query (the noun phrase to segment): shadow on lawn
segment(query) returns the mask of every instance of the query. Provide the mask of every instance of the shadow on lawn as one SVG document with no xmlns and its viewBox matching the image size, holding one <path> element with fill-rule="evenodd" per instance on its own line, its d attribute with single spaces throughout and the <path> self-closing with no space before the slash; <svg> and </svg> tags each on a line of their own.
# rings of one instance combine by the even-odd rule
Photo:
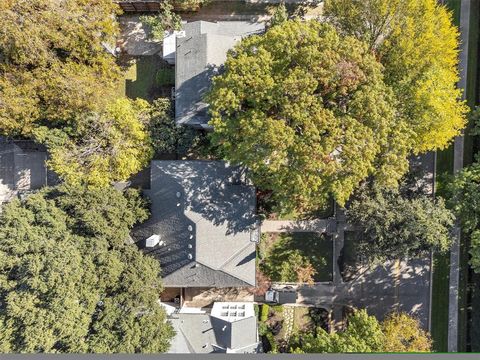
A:
<svg viewBox="0 0 480 360">
<path fill-rule="evenodd" d="M 288 262 L 291 254 L 297 251 L 310 262 L 316 271 L 316 273 L 313 278 L 315 282 L 323 282 L 332 281 L 332 260 L 333 244 L 332 237 L 328 235 L 317 233 L 282 233 L 280 234 L 268 234 L 271 238 L 268 240 L 273 240 L 273 244 L 268 249 L 263 260 L 260 265 L 262 271 L 274 281 L 282 281 L 281 272 L 285 262 Z"/>
</svg>

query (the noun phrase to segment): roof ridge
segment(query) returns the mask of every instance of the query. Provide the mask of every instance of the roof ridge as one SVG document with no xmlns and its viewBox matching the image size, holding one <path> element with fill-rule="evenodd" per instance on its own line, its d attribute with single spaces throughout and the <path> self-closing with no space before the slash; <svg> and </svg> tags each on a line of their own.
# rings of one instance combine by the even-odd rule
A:
<svg viewBox="0 0 480 360">
<path fill-rule="evenodd" d="M 218 269 L 224 269 L 222 268 L 234 259 L 234 258 L 238 256 L 238 254 L 245 250 L 246 248 L 251 246 L 251 242 L 249 242 L 245 244 L 245 245 L 232 255 L 219 266 Z"/>
<path fill-rule="evenodd" d="M 225 271 L 219 268 L 217 270 L 199 261 L 197 261 L 195 262 L 215 272 L 220 272 L 224 274 L 234 278 L 243 282 L 249 286 L 254 286 L 244 279 Z M 185 266 L 187 266 L 186 264 Z"/>
</svg>

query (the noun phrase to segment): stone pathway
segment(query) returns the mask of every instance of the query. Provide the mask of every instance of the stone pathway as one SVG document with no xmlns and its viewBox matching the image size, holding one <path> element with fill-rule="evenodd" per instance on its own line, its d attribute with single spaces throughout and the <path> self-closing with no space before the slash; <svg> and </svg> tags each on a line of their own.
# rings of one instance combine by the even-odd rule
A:
<svg viewBox="0 0 480 360">
<path fill-rule="evenodd" d="M 286 329 L 284 338 L 287 344 L 293 334 L 294 318 L 294 316 L 295 310 L 293 306 L 285 306 L 283 307 L 284 317 L 283 315 L 285 324 L 283 325 Z"/>
</svg>

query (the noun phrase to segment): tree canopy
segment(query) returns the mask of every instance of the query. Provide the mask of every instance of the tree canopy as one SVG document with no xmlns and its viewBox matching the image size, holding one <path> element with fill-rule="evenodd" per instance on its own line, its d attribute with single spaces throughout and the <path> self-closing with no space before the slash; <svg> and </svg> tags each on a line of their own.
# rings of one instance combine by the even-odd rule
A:
<svg viewBox="0 0 480 360">
<path fill-rule="evenodd" d="M 351 36 L 340 36 L 332 26 L 314 21 L 286 21 L 271 28 L 262 36 L 247 37 L 229 53 L 225 65 L 225 72 L 216 78 L 208 98 L 214 131 L 212 139 L 226 159 L 247 166 L 254 181 L 260 188 L 273 191 L 284 211 L 293 208 L 318 208 L 331 194 L 343 205 L 359 182 L 374 174 L 380 183 L 395 184 L 407 168 L 408 139 L 413 135 L 404 123 L 395 118 L 396 102 L 391 91 L 383 82 L 382 66 L 378 63 L 365 44 Z"/>
<path fill-rule="evenodd" d="M 0 132 L 5 135 L 18 136 L 30 136 L 37 123 L 44 122 L 54 124 L 67 120 L 79 112 L 97 110 L 103 106 L 111 97 L 120 77 L 121 71 L 115 62 L 115 58 L 105 50 L 105 46 L 114 45 L 117 32 L 117 23 L 114 15 L 118 12 L 118 6 L 111 0 L 88 1 L 84 0 L 67 0 L 63 1 L 47 0 L 26 1 L 16 0 L 7 0 L 0 3 L 0 84 Z"/>
<path fill-rule="evenodd" d="M 356 244 L 357 254 L 374 262 L 383 262 L 387 260 L 394 260 L 423 255 L 431 249 L 442 251 L 448 250 L 450 245 L 450 230 L 453 225 L 454 217 L 453 213 L 446 207 L 442 198 L 437 198 L 434 202 L 430 196 L 418 195 L 410 197 L 395 189 L 387 189 L 376 186 L 364 186 L 356 195 L 346 211 L 348 221 L 359 226 L 361 230 L 361 237 Z"/>
<path fill-rule="evenodd" d="M 36 139 L 46 144 L 50 153 L 49 166 L 64 180 L 70 184 L 85 184 L 91 186 L 106 186 L 115 181 L 124 181 L 147 165 L 153 154 L 148 128 L 152 109 L 146 101 L 140 99 L 132 100 L 122 97 L 106 107 L 102 113 L 86 113 L 77 115 L 75 119 L 70 126 L 59 129 L 49 129 L 45 127 L 39 127 L 34 132 Z"/>
<path fill-rule="evenodd" d="M 20 201 L 14 200 L 3 208 L 0 218 L 0 352 L 34 352 L 105 353 L 162 352 L 167 350 L 173 333 L 163 309 L 158 305 L 158 296 L 162 289 L 159 264 L 155 259 L 143 255 L 136 247 L 128 242 L 129 231 L 135 223 L 145 220 L 148 215 L 143 201 L 135 191 L 129 190 L 124 194 L 112 188 L 89 190 L 83 188 L 62 186 L 58 188 L 47 188 Z"/>
<path fill-rule="evenodd" d="M 450 204 L 457 216 L 461 221 L 463 231 L 470 234 L 470 263 L 473 269 L 476 273 L 480 273 L 480 162 L 475 163 L 456 174 L 452 182 L 447 186 L 450 194 Z"/>
<path fill-rule="evenodd" d="M 404 313 L 391 313 L 382 323 L 382 328 L 385 338 L 385 342 L 383 347 L 383 351 L 388 352 L 430 352 L 432 348 L 432 341 L 430 335 L 424 330 L 422 328 L 418 320 Z"/>
<path fill-rule="evenodd" d="M 316 335 L 310 333 L 299 336 L 297 345 L 293 347 L 293 352 L 316 353 L 351 353 L 356 352 L 360 353 L 379 352 L 382 350 L 385 339 L 381 326 L 374 316 L 369 316 L 365 310 L 359 310 L 348 317 L 348 325 L 345 331 L 340 332 L 328 333 L 323 329 L 318 329 Z"/>
<path fill-rule="evenodd" d="M 460 100 L 461 92 L 456 85 L 459 79 L 458 72 L 458 44 L 459 32 L 452 22 L 452 14 L 436 0 L 326 0 L 324 10 L 327 20 L 343 33 L 354 36 L 367 43 L 372 52 L 385 67 L 385 81 L 393 90 L 398 103 L 397 116 L 403 119 L 412 131 L 411 148 L 415 153 L 446 148 L 465 125 L 466 105 Z"/>
<path fill-rule="evenodd" d="M 297 353 L 359 353 L 382 352 L 427 352 L 431 351 L 431 342 L 429 334 L 424 331 L 417 320 L 404 313 L 392 313 L 381 323 L 373 316 L 369 316 L 365 310 L 357 310 L 346 319 L 348 324 L 345 330 L 340 332 L 328 333 L 322 329 L 318 329 L 316 335 L 311 333 L 302 334 L 295 339 L 296 343 L 291 350 Z"/>
</svg>

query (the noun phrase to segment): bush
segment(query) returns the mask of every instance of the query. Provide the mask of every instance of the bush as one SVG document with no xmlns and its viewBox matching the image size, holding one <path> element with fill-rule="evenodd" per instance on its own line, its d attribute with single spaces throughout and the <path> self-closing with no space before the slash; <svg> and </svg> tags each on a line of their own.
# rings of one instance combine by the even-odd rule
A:
<svg viewBox="0 0 480 360">
<path fill-rule="evenodd" d="M 179 11 L 183 11 L 187 12 L 188 11 L 198 11 L 202 5 L 206 3 L 209 0 L 174 0 L 173 2 L 175 10 Z"/>
<path fill-rule="evenodd" d="M 267 321 L 269 313 L 269 305 L 267 304 L 262 304 L 260 316 L 260 321 L 263 322 Z"/>
<path fill-rule="evenodd" d="M 184 126 L 178 126 L 175 122 L 174 116 L 170 100 L 166 98 L 159 98 L 153 102 L 152 106 L 151 119 L 149 125 L 153 148 L 156 154 L 167 154 L 176 153 L 181 156 L 185 155 L 188 151 L 198 143 L 201 135 L 195 129 Z"/>
<path fill-rule="evenodd" d="M 278 347 L 273 334 L 270 332 L 269 332 L 265 334 L 266 339 L 267 339 L 270 346 L 269 354 L 270 353 L 278 353 Z"/>
<path fill-rule="evenodd" d="M 146 28 L 148 30 L 147 33 L 148 38 L 154 40 L 158 41 L 162 41 L 164 37 L 166 31 L 181 30 L 181 19 L 178 15 L 173 12 L 173 6 L 169 1 L 165 1 L 160 3 L 161 9 L 157 15 L 144 15 L 139 18 L 142 23 Z"/>
</svg>

